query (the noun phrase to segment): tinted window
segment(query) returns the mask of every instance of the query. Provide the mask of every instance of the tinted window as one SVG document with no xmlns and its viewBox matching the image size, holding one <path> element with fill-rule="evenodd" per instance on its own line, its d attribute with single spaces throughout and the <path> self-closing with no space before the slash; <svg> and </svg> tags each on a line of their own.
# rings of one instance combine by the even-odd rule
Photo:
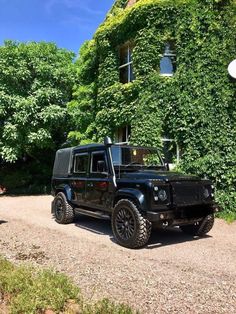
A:
<svg viewBox="0 0 236 314">
<path fill-rule="evenodd" d="M 88 154 L 82 154 L 80 155 L 76 155 L 75 157 L 74 168 L 74 172 L 77 173 L 85 173 L 87 172 L 88 160 Z"/>
<path fill-rule="evenodd" d="M 99 161 L 103 161 L 105 166 L 104 172 L 105 171 L 107 171 L 107 165 L 106 161 L 105 152 L 99 152 L 97 153 L 93 153 L 92 156 L 92 161 L 91 172 L 102 172 L 100 171 L 99 170 Z"/>
<path fill-rule="evenodd" d="M 120 165 L 121 163 L 121 148 L 118 146 L 112 146 L 111 152 L 112 154 L 112 160 L 114 165 Z"/>
</svg>

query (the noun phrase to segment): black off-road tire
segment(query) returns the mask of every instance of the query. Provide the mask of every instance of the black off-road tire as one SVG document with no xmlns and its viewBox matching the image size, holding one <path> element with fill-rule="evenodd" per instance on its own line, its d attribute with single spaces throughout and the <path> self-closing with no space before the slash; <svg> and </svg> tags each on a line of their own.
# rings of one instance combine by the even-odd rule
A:
<svg viewBox="0 0 236 314">
<path fill-rule="evenodd" d="M 112 215 L 111 224 L 112 222 L 112 228 L 113 234 L 117 242 L 122 246 L 133 249 L 142 247 L 146 245 L 150 237 L 152 226 L 150 222 L 142 216 L 138 208 L 131 200 L 127 199 L 121 199 L 115 206 Z"/>
<path fill-rule="evenodd" d="M 203 220 L 198 223 L 191 225 L 182 226 L 180 227 L 183 232 L 190 235 L 194 236 L 198 236 L 200 237 L 206 235 L 212 228 L 214 224 L 214 214 L 209 214 L 211 215 L 207 215 Z"/>
<path fill-rule="evenodd" d="M 53 213 L 55 221 L 60 224 L 68 224 L 73 222 L 75 218 L 75 215 L 73 207 L 69 204 L 64 193 L 63 192 L 59 192 L 56 196 L 53 203 Z"/>
</svg>

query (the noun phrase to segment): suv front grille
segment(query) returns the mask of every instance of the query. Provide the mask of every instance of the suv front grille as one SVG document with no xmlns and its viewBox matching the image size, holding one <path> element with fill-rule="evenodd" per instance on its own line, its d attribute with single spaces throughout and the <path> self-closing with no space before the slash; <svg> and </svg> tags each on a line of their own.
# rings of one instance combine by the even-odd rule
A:
<svg viewBox="0 0 236 314">
<path fill-rule="evenodd" d="M 196 182 L 190 181 L 192 182 L 176 182 L 172 183 L 173 199 L 173 203 L 177 205 L 178 206 L 184 206 L 201 204 L 203 200 L 203 187 L 201 183 L 200 182 Z"/>
</svg>

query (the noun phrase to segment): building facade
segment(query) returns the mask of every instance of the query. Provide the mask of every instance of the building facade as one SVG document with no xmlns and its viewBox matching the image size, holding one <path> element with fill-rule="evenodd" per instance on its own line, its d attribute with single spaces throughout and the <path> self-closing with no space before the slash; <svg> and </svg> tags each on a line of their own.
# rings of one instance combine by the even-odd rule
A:
<svg viewBox="0 0 236 314">
<path fill-rule="evenodd" d="M 69 106 L 77 131 L 70 134 L 80 139 L 102 140 L 103 136 L 110 135 L 118 141 L 138 144 L 162 146 L 167 143 L 168 150 L 167 155 L 177 158 L 181 157 L 183 168 L 187 171 L 198 173 L 213 178 L 221 189 L 227 188 L 235 193 L 236 175 L 229 163 L 236 160 L 236 118 L 235 109 L 236 83 L 227 74 L 227 66 L 236 56 L 235 25 L 235 1 L 218 0 L 117 0 L 103 24 L 99 27 L 92 40 L 82 47 L 78 63 L 78 86 L 74 94 L 74 99 Z"/>
</svg>

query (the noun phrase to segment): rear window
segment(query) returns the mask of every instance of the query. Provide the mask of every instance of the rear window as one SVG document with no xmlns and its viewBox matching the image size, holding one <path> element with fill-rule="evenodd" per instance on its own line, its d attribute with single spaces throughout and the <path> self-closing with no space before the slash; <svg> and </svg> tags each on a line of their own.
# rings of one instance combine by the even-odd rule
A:
<svg viewBox="0 0 236 314">
<path fill-rule="evenodd" d="M 53 176 L 56 177 L 68 177 L 68 175 L 71 171 L 72 163 L 71 165 L 72 148 L 65 148 L 67 149 L 62 149 L 57 151 L 54 164 L 53 172 Z"/>
</svg>

